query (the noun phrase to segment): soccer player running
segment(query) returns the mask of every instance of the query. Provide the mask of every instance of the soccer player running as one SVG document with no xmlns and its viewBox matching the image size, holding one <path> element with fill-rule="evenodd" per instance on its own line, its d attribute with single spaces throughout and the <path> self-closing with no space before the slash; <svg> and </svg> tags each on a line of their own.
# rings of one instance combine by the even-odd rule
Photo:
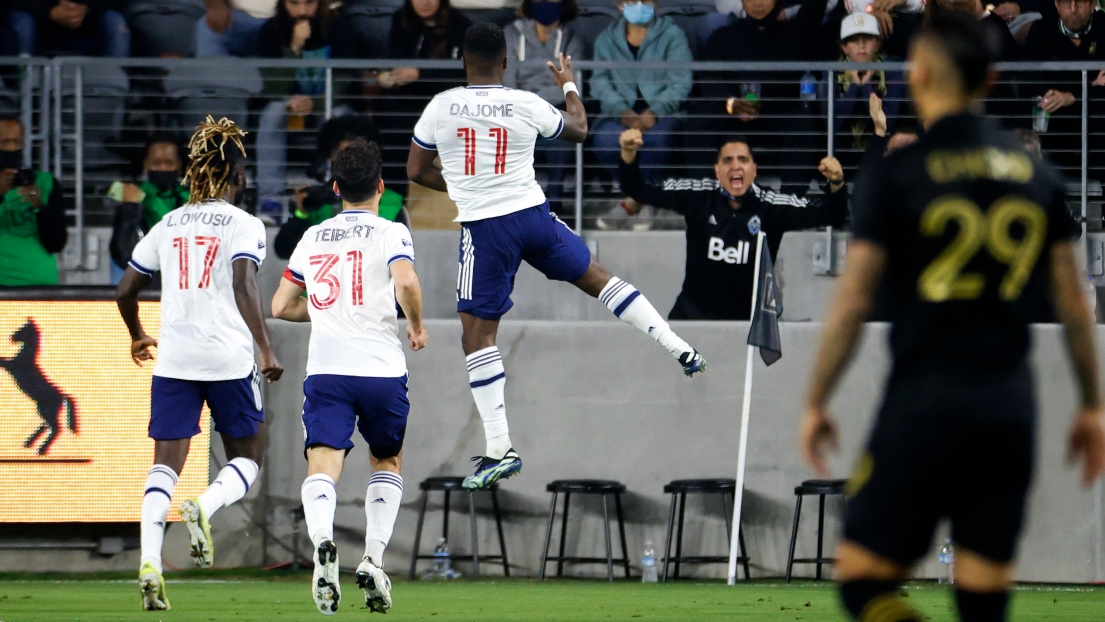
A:
<svg viewBox="0 0 1105 622">
<path fill-rule="evenodd" d="M 216 511 L 241 499 L 256 479 L 266 444 L 260 374 L 271 382 L 279 379 L 284 369 L 276 358 L 262 311 L 255 275 L 266 254 L 265 229 L 261 221 L 233 205 L 245 191 L 243 131 L 226 117 L 216 123 L 210 116 L 197 127 L 189 145 L 190 165 L 185 175 L 192 201 L 167 215 L 138 243 L 116 293 L 118 307 L 131 336 L 131 356 L 137 365 L 155 358 L 149 349 L 156 346 L 160 351 L 152 380 L 149 436 L 155 440 L 154 463 L 147 477 L 141 512 L 141 565 L 138 576 L 144 610 L 170 609 L 165 592 L 161 554 L 167 516 L 175 484 L 187 458 L 191 438 L 200 432 L 199 417 L 206 401 L 230 460 L 203 494 L 180 505 L 181 516 L 189 531 L 193 561 L 201 567 L 211 567 L 214 556 L 209 521 Z M 157 340 L 145 333 L 138 315 L 138 295 L 159 269 L 162 273 L 160 336 Z M 259 376 L 254 359 L 253 341 L 260 347 L 261 367 Z"/>
<path fill-rule="evenodd" d="M 411 350 L 424 349 L 429 338 L 422 324 L 422 293 L 414 267 L 414 250 L 408 228 L 377 216 L 383 190 L 381 153 L 376 144 L 359 138 L 342 150 L 333 166 L 334 191 L 342 197 L 342 212 L 307 230 L 292 255 L 271 305 L 274 316 L 285 320 L 312 323 L 304 393 L 303 417 L 308 473 L 301 490 L 307 528 L 316 551 L 312 593 L 320 612 L 330 616 L 339 608 L 338 551 L 332 537 L 337 500 L 336 487 L 356 427 L 369 446 L 372 472 L 364 501 L 367 521 L 364 556 L 355 573 L 370 611 L 385 613 L 392 605 L 389 579 L 383 570 L 383 553 L 390 539 L 402 499 L 401 454 L 409 408 L 405 354 L 399 337 L 396 303 L 404 310 Z"/>
<path fill-rule="evenodd" d="M 1016 136 L 1000 130 L 997 122 L 977 116 L 981 103 L 997 76 L 989 67 L 997 48 L 976 19 L 960 14 L 933 16 L 912 42 L 909 78 L 915 105 L 927 132 L 919 141 L 888 156 L 861 184 L 854 203 L 854 239 L 823 333 L 801 429 L 801 450 L 818 474 L 826 474 L 824 449 L 836 445 L 836 427 L 827 410 L 829 399 L 854 349 L 880 281 L 885 280 L 890 299 L 892 369 L 876 423 L 848 486 L 848 512 L 835 566 L 845 608 L 858 620 L 886 622 L 921 621 L 922 617 L 898 597 L 898 585 L 928 550 L 939 518 L 949 518 L 956 544 L 955 597 L 962 621 L 1004 621 L 1014 558 L 1034 462 L 1036 414 L 1034 380 L 1026 359 L 1030 343 L 1028 320 L 1049 294 L 1062 324 L 1082 399 L 1067 441 L 1071 459 L 1082 461 L 1082 482 L 1089 487 L 1105 470 L 1105 435 L 1091 320 L 1076 261 L 1076 231 L 1069 225 L 1062 181 L 1051 167 L 1025 153 Z"/>
<path fill-rule="evenodd" d="M 457 297 L 471 390 L 485 429 L 486 450 L 473 474 L 464 479 L 465 489 L 485 488 L 520 471 L 523 463 L 509 440 L 504 393 L 506 376 L 496 337 L 500 319 L 512 306 L 511 293 L 515 276 L 523 259 L 550 279 L 570 282 L 591 296 L 598 298 L 618 317 L 656 340 L 679 362 L 687 376 L 706 370 L 706 360 L 676 334 L 636 287 L 616 277 L 594 259 L 585 243 L 554 215 L 534 175 L 534 148 L 538 135 L 582 144 L 589 130 L 586 114 L 573 78 L 571 59 L 560 55 L 559 68 L 547 63 L 566 96 L 566 113 L 560 112 L 535 94 L 501 86 L 507 61 L 506 44 L 500 27 L 485 22 L 468 28 L 462 54 L 468 85 L 437 94 L 416 124 L 407 166 L 408 177 L 413 182 L 446 193 L 457 203 L 461 228 Z M 440 155 L 441 167 L 433 162 Z"/>
</svg>

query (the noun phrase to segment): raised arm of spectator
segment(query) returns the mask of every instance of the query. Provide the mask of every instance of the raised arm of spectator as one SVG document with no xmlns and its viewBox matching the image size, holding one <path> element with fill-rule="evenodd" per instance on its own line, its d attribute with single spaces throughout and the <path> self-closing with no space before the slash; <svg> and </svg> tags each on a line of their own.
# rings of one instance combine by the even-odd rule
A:
<svg viewBox="0 0 1105 622">
<path fill-rule="evenodd" d="M 785 204 L 771 203 L 765 206 L 765 229 L 773 225 L 774 230 L 785 231 L 799 230 L 825 226 L 839 226 L 844 224 L 847 218 L 847 196 L 842 168 L 838 160 L 832 157 L 826 157 L 820 162 L 819 171 L 829 183 L 829 192 L 823 196 L 812 200 L 795 199 Z"/>
<path fill-rule="evenodd" d="M 658 117 L 666 117 L 675 114 L 689 95 L 693 84 L 693 73 L 689 70 L 672 70 L 667 72 L 663 87 L 655 99 L 649 101 L 650 110 Z M 688 63 L 694 60 L 685 34 L 681 30 L 676 29 L 677 36 L 671 38 L 668 48 L 664 53 L 665 61 L 671 63 Z"/>
<path fill-rule="evenodd" d="M 36 217 L 40 242 L 46 251 L 50 253 L 57 253 L 63 250 L 67 242 L 67 224 L 66 211 L 67 201 L 64 197 L 64 190 L 55 178 L 54 183 L 48 202 L 40 207 L 36 213 Z"/>
<path fill-rule="evenodd" d="M 619 166 L 620 185 L 623 193 L 640 203 L 671 210 L 684 215 L 693 202 L 686 196 L 689 191 L 666 190 L 645 180 L 640 170 L 638 162 L 638 149 L 644 145 L 643 136 L 639 129 L 627 129 L 620 136 L 621 158 Z"/>
</svg>

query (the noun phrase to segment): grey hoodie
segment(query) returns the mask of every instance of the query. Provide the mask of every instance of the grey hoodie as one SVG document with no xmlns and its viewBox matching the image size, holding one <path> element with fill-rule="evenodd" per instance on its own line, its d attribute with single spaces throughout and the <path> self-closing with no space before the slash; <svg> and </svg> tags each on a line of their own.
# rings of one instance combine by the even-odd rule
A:
<svg viewBox="0 0 1105 622">
<path fill-rule="evenodd" d="M 536 22 L 531 19 L 518 19 L 503 29 L 507 44 L 508 61 L 503 84 L 508 87 L 533 92 L 554 106 L 562 106 L 565 98 L 562 89 L 557 86 L 551 73 L 545 64 L 547 60 L 556 62 L 558 52 L 567 56 L 572 56 L 574 60 L 582 59 L 583 50 L 582 43 L 569 28 L 562 26 L 551 33 L 547 44 L 542 44 L 536 35 Z"/>
</svg>

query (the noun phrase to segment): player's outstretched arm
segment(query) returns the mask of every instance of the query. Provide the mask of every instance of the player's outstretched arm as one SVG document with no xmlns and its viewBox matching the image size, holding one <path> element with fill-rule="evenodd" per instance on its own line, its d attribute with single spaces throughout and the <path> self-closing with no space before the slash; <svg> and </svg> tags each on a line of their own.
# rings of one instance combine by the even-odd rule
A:
<svg viewBox="0 0 1105 622">
<path fill-rule="evenodd" d="M 578 88 L 569 88 L 565 93 L 565 100 L 564 127 L 558 138 L 567 141 L 575 143 L 583 143 L 586 139 L 588 132 L 588 124 L 586 112 L 578 92 Z M 547 64 L 555 79 L 557 86 L 563 88 L 566 83 L 575 86 L 571 57 L 561 53 L 558 57 L 559 69 L 550 60 Z"/>
<path fill-rule="evenodd" d="M 271 305 L 271 310 L 273 317 L 291 322 L 310 322 L 307 298 L 303 296 L 304 288 L 286 278 L 282 278 L 274 295 Z"/>
<path fill-rule="evenodd" d="M 233 277 L 233 290 L 237 307 L 261 352 L 261 372 L 269 382 L 278 381 L 283 372 L 283 367 L 278 360 L 273 349 L 269 332 L 263 316 L 259 292 L 256 281 L 257 264 L 246 257 L 232 261 Z"/>
<path fill-rule="evenodd" d="M 1067 241 L 1052 245 L 1050 252 L 1052 301 L 1057 314 L 1063 325 L 1067 348 L 1074 369 L 1081 398 L 1081 403 L 1070 431 L 1068 447 L 1068 459 L 1073 462 L 1081 459 L 1083 484 L 1089 487 L 1105 470 L 1105 432 L 1098 380 L 1098 370 L 1092 318 L 1081 285 L 1081 276 L 1076 260 L 1074 243 Z"/>
<path fill-rule="evenodd" d="M 407 176 L 410 181 L 431 189 L 441 192 L 449 192 L 440 168 L 435 162 L 437 152 L 424 149 L 412 141 L 407 164 Z"/>
<path fill-rule="evenodd" d="M 886 265 L 886 251 L 875 243 L 857 239 L 849 245 L 845 273 L 841 276 L 822 331 L 822 336 L 815 363 L 803 421 L 801 425 L 801 449 L 807 461 L 819 475 L 827 475 L 827 467 L 824 456 L 824 447 L 836 448 L 836 429 L 827 411 L 828 401 L 857 345 L 862 325 L 873 307 L 875 291 Z"/>
<path fill-rule="evenodd" d="M 422 323 L 422 293 L 420 283 L 412 263 L 405 260 L 398 260 L 391 263 L 390 270 L 395 283 L 396 298 L 407 319 L 407 332 L 410 343 L 411 350 L 417 351 L 425 347 L 428 342 L 428 335 Z"/>
<path fill-rule="evenodd" d="M 118 308 L 132 340 L 131 347 L 132 360 L 139 365 L 144 361 L 153 359 L 153 355 L 148 348 L 157 346 L 157 341 L 145 334 L 138 313 L 138 295 L 151 281 L 150 277 L 137 271 L 132 267 L 128 266 L 124 275 L 117 287 L 115 295 Z"/>
</svg>

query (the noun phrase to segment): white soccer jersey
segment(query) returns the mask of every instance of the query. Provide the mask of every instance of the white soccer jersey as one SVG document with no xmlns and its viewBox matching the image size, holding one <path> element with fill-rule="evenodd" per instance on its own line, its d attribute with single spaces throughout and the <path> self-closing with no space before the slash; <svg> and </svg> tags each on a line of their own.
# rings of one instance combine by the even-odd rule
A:
<svg viewBox="0 0 1105 622">
<path fill-rule="evenodd" d="M 396 261 L 414 261 L 414 250 L 409 231 L 404 225 L 388 221 L 370 212 L 355 210 L 343 212 L 307 230 L 290 258 L 284 277 L 307 289 L 309 315 L 312 323 L 306 375 L 327 374 L 364 377 L 398 378 L 407 374 L 404 351 L 399 336 L 394 285 L 389 266 Z"/>
<path fill-rule="evenodd" d="M 554 139 L 563 130 L 564 122 L 561 112 L 533 93 L 499 86 L 471 86 L 455 88 L 438 94 L 426 108 L 414 129 L 413 142 L 424 149 L 439 152 L 450 198 L 458 205 L 457 222 L 469 222 L 508 214 L 542 204 L 546 197 L 535 179 L 534 164 L 534 147 L 538 135 Z"/>
<path fill-rule="evenodd" d="M 255 364 L 252 336 L 236 305 L 233 287 L 232 261 L 244 258 L 261 264 L 266 255 L 265 227 L 259 219 L 224 201 L 185 205 L 169 213 L 142 238 L 133 251 L 130 266 L 149 276 L 160 270 L 162 275 L 161 319 L 155 375 L 175 379 L 208 381 L 248 378 Z"/>
</svg>

